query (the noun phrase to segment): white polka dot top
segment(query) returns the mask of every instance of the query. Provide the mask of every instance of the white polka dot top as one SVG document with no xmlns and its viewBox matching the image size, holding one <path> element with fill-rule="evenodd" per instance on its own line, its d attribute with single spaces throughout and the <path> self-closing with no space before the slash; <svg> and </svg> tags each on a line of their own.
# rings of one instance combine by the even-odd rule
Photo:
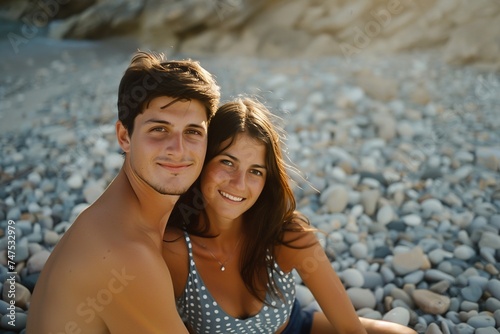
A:
<svg viewBox="0 0 500 334">
<path fill-rule="evenodd" d="M 197 271 L 192 252 L 192 244 L 188 234 L 184 232 L 188 249 L 189 263 L 189 273 L 184 291 L 181 297 L 177 299 L 177 309 L 184 322 L 188 323 L 196 333 L 209 333 L 213 334 L 218 333 L 236 333 L 240 334 L 261 333 L 275 333 L 286 322 L 290 315 L 295 298 L 295 282 L 292 273 L 285 274 L 279 267 L 276 262 L 274 264 L 275 270 L 270 271 L 270 275 L 274 275 L 274 279 L 283 294 L 285 301 L 276 297 L 274 300 L 268 292 L 266 296 L 266 301 L 268 305 L 264 304 L 260 311 L 254 316 L 244 319 L 235 318 L 227 314 L 218 304 L 207 289 Z"/>
</svg>

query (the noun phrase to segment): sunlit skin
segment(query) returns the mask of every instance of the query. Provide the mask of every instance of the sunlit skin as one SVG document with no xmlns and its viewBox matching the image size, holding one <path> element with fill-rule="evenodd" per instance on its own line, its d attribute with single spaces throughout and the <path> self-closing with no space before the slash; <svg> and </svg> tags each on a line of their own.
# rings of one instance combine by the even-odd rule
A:
<svg viewBox="0 0 500 334">
<path fill-rule="evenodd" d="M 206 211 L 209 218 L 212 217 L 220 222 L 225 221 L 230 223 L 236 220 L 241 220 L 241 215 L 254 205 L 263 189 L 265 182 L 266 175 L 265 156 L 265 148 L 264 144 L 252 138 L 245 134 L 239 134 L 232 145 L 211 160 L 205 167 L 202 173 L 201 180 L 201 190 L 206 202 Z M 222 147 L 227 145 L 223 142 Z"/>
<path fill-rule="evenodd" d="M 207 133 L 207 118 L 202 104 L 198 101 L 192 101 L 174 100 L 168 97 L 160 97 L 152 100 L 144 112 L 136 117 L 132 139 L 125 147 L 123 151 L 131 153 L 129 159 L 131 170 L 131 175 L 145 183 L 161 194 L 170 195 L 179 195 L 185 192 L 200 173 L 206 151 Z"/>
<path fill-rule="evenodd" d="M 27 329 L 28 334 L 54 333 L 188 333 L 176 310 L 170 273 L 161 255 L 163 234 L 171 211 L 180 194 L 186 190 L 198 177 L 205 157 L 207 141 L 207 118 L 205 108 L 197 101 L 177 100 L 164 96 L 155 98 L 135 120 L 132 135 L 119 120 L 116 125 L 117 139 L 125 155 L 123 167 L 99 199 L 79 216 L 55 247 L 40 276 L 31 300 Z"/>
</svg>

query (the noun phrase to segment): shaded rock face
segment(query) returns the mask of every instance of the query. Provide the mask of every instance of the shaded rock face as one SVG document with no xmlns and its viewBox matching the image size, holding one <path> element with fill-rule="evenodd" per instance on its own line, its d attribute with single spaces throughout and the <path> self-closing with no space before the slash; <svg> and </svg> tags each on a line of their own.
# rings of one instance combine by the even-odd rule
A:
<svg viewBox="0 0 500 334">
<path fill-rule="evenodd" d="M 420 49 L 438 48 L 447 62 L 459 64 L 473 63 L 500 66 L 500 2 L 496 0 L 463 1 L 457 0 L 434 1 L 430 0 L 364 0 L 356 1 L 334 0 L 271 0 L 267 1 L 221 0 L 162 1 L 158 0 L 89 0 L 79 1 L 59 0 L 17 1 L 11 0 L 0 3 L 0 16 L 16 20 L 29 18 L 35 12 L 46 12 L 50 20 L 50 33 L 53 37 L 85 39 L 104 38 L 113 35 L 130 35 L 137 38 L 148 47 L 159 48 L 172 48 L 177 51 L 195 53 L 219 53 L 252 56 L 279 57 L 308 57 L 340 55 L 348 59 L 361 53 L 402 52 Z"/>
</svg>

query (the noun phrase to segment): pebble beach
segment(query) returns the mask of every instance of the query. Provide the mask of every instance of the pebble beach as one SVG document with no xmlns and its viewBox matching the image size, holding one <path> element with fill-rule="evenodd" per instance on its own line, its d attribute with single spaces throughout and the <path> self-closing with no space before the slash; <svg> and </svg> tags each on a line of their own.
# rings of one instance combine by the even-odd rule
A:
<svg viewBox="0 0 500 334">
<path fill-rule="evenodd" d="M 500 332 L 500 74 L 480 68 L 445 64 L 437 52 L 422 52 L 410 54 L 302 59 L 271 59 L 216 56 L 172 55 L 168 58 L 194 58 L 215 75 L 222 91 L 222 103 L 239 94 L 256 96 L 277 115 L 286 134 L 283 138 L 299 210 L 309 218 L 360 316 L 397 322 L 426 334 L 488 334 Z M 31 295 L 39 274 L 51 251 L 79 213 L 97 198 L 116 174 L 123 161 L 115 136 L 116 96 L 119 81 L 134 49 L 121 45 L 119 50 L 92 51 L 96 48 L 78 44 L 69 48 L 57 46 L 43 54 L 43 62 L 36 54 L 21 59 L 12 57 L 12 66 L 3 64 L 0 80 L 0 288 L 3 292 L 0 302 L 1 333 L 24 333 Z M 304 307 L 319 308 L 311 294 L 298 277 L 298 297 Z M 15 290 L 15 326 L 11 326 L 12 314 L 8 292 L 13 286 Z M 7 250 L 12 229 L 15 225 L 15 254 L 11 259 Z"/>
</svg>

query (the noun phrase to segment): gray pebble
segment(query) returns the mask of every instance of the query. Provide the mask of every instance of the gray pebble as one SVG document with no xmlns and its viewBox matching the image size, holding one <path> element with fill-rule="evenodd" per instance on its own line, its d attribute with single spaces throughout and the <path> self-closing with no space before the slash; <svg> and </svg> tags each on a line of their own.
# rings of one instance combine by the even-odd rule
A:
<svg viewBox="0 0 500 334">
<path fill-rule="evenodd" d="M 486 287 L 487 291 L 489 291 L 493 297 L 494 297 L 499 300 L 500 300 L 500 280 L 496 279 L 493 279 L 489 281 Z"/>
<path fill-rule="evenodd" d="M 403 217 L 402 218 L 403 222 L 409 226 L 417 226 L 421 224 L 422 220 L 422 218 L 418 215 L 414 214 L 410 214 Z"/>
<path fill-rule="evenodd" d="M 458 312 L 454 311 L 450 311 L 446 313 L 446 318 L 453 322 L 455 324 L 457 324 L 461 322 L 461 320 L 459 316 Z"/>
<path fill-rule="evenodd" d="M 446 319 L 444 319 L 441 323 L 441 329 L 443 332 L 443 334 L 450 334 L 452 333 L 450 329 L 453 325 L 454 324 L 450 321 Z"/>
<path fill-rule="evenodd" d="M 434 269 L 430 269 L 425 271 L 425 277 L 427 280 L 436 281 L 446 280 L 453 284 L 454 284 L 455 280 L 455 277 L 444 272 L 439 270 Z"/>
<path fill-rule="evenodd" d="M 436 323 L 431 323 L 427 328 L 425 332 L 425 334 L 443 334 L 439 327 Z"/>
<path fill-rule="evenodd" d="M 493 233 L 487 232 L 485 232 L 481 234 L 481 238 L 479 241 L 478 245 L 480 248 L 487 247 L 493 249 L 500 249 L 500 235 Z"/>
<path fill-rule="evenodd" d="M 378 210 L 376 218 L 377 222 L 381 223 L 382 225 L 386 225 L 394 219 L 396 218 L 396 215 L 391 205 L 384 205 Z"/>
<path fill-rule="evenodd" d="M 474 302 L 474 303 L 478 301 L 481 297 L 483 293 L 483 289 L 480 286 L 472 284 L 468 286 L 461 289 L 461 294 L 463 298 L 467 301 Z"/>
<path fill-rule="evenodd" d="M 421 282 L 425 275 L 424 271 L 422 270 L 418 270 L 414 272 L 406 275 L 405 275 L 403 279 L 406 285 L 407 284 L 412 284 L 416 285 Z"/>
<path fill-rule="evenodd" d="M 433 198 L 425 200 L 421 204 L 421 208 L 423 217 L 425 218 L 429 218 L 434 214 L 442 213 L 440 212 L 443 210 L 443 206 L 440 200 Z"/>
<path fill-rule="evenodd" d="M 449 258 L 453 257 L 453 253 L 446 251 L 440 248 L 432 250 L 430 253 L 428 253 L 429 260 L 434 264 L 438 264 L 442 262 L 445 258 Z"/>
<path fill-rule="evenodd" d="M 381 273 L 383 278 L 386 283 L 392 282 L 396 276 L 392 269 L 387 266 L 382 266 L 380 272 Z"/>
<path fill-rule="evenodd" d="M 413 309 L 414 307 L 415 309 L 415 304 L 413 300 L 409 294 L 404 290 L 399 288 L 395 288 L 390 291 L 390 294 L 393 298 L 397 300 L 401 300 L 407 305 Z"/>
<path fill-rule="evenodd" d="M 352 302 L 355 309 L 365 308 L 366 307 L 374 309 L 376 304 L 376 300 L 373 292 L 367 289 L 357 288 L 347 288 L 347 293 Z"/>
<path fill-rule="evenodd" d="M 498 334 L 499 332 L 500 331 L 495 328 L 496 327 L 490 326 L 489 327 L 477 328 L 474 334 Z"/>
<path fill-rule="evenodd" d="M 23 237 L 16 243 L 16 250 L 15 257 L 14 261 L 17 263 L 24 261 L 29 258 L 28 239 Z"/>
<path fill-rule="evenodd" d="M 454 332 L 457 334 L 474 334 L 475 330 L 475 328 L 468 324 L 464 323 L 460 323 L 454 327 Z"/>
<path fill-rule="evenodd" d="M 10 220 L 18 221 L 19 220 L 21 216 L 21 212 L 19 208 L 17 207 L 16 207 L 9 209 L 9 211 L 7 213 L 7 219 Z"/>
<path fill-rule="evenodd" d="M 406 308 L 402 307 L 395 307 L 383 316 L 383 320 L 388 321 L 406 326 L 408 325 L 410 318 L 410 314 L 408 310 Z"/>
<path fill-rule="evenodd" d="M 356 269 L 349 268 L 339 273 L 339 276 L 347 288 L 348 287 L 362 287 L 365 283 L 363 274 L 360 271 Z"/>
<path fill-rule="evenodd" d="M 375 248 L 373 252 L 373 257 L 377 259 L 382 259 L 390 255 L 392 255 L 392 252 L 390 248 L 386 246 L 381 246 L 376 248 Z"/>
<path fill-rule="evenodd" d="M 472 317 L 467 320 L 467 324 L 475 328 L 480 328 L 492 326 L 495 326 L 495 321 L 494 317 L 487 315 L 482 314 L 484 315 L 480 315 L 474 316 Z"/>
<path fill-rule="evenodd" d="M 487 277 L 476 275 L 468 277 L 469 285 L 474 285 L 480 287 L 483 292 L 486 288 L 489 280 Z"/>
<path fill-rule="evenodd" d="M 418 245 L 423 251 L 423 252 L 427 254 L 432 251 L 440 248 L 441 247 L 441 243 L 437 240 L 435 239 L 425 238 L 418 241 Z M 431 220 L 427 222 L 430 223 L 428 222 L 433 221 Z"/>
<path fill-rule="evenodd" d="M 500 309 L 498 309 L 494 311 L 493 316 L 495 320 L 496 323 L 499 324 L 500 324 Z"/>
<path fill-rule="evenodd" d="M 368 249 L 367 245 L 361 242 L 357 242 L 353 244 L 352 244 L 350 248 L 350 251 L 353 257 L 357 259 L 363 259 L 367 258 L 368 254 Z"/>
<path fill-rule="evenodd" d="M 363 288 L 373 289 L 377 287 L 383 286 L 384 282 L 383 278 L 381 274 L 377 272 L 373 272 L 367 271 L 366 272 L 362 272 L 362 273 L 364 280 Z"/>
<path fill-rule="evenodd" d="M 485 308 L 487 311 L 494 312 L 497 310 L 500 310 L 500 300 L 497 299 L 493 297 L 489 297 L 486 301 L 485 304 Z"/>
<path fill-rule="evenodd" d="M 499 229 L 500 229 L 500 214 L 495 214 L 491 216 L 490 216 L 489 220 L 489 224 L 492 226 L 494 226 Z"/>
<path fill-rule="evenodd" d="M 489 217 L 497 213 L 497 210 L 495 206 L 491 203 L 485 202 L 484 202 L 477 204 L 474 208 L 474 212 L 479 215 L 485 217 Z"/>
<path fill-rule="evenodd" d="M 479 306 L 477 303 L 466 300 L 464 300 L 461 304 L 460 308 L 461 310 L 466 312 L 473 311 L 477 311 L 479 310 Z"/>
<path fill-rule="evenodd" d="M 483 246 L 480 250 L 480 254 L 482 258 L 486 260 L 488 262 L 493 264 L 497 262 L 495 256 L 495 249 L 488 247 Z"/>
<path fill-rule="evenodd" d="M 461 299 L 460 299 L 456 297 L 452 297 L 451 299 L 450 297 L 450 304 L 449 311 L 459 312 L 460 310 Z"/>
<path fill-rule="evenodd" d="M 449 288 L 451 284 L 448 280 L 443 280 L 433 284 L 430 288 L 430 290 L 436 293 L 440 294 L 444 294 Z"/>
</svg>

